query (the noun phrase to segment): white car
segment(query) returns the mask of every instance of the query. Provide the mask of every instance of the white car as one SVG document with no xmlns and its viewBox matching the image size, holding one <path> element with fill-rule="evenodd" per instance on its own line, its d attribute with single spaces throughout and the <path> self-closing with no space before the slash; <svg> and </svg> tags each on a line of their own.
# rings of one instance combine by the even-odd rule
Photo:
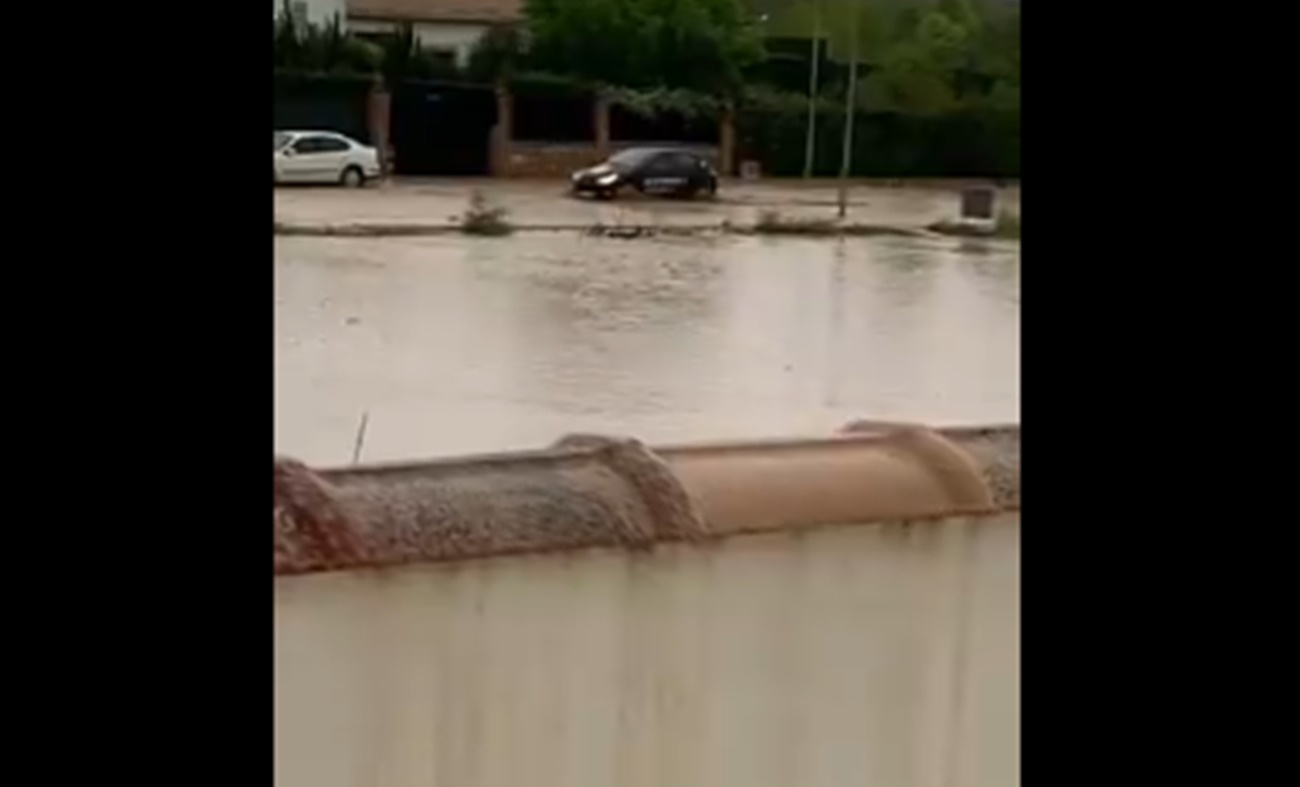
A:
<svg viewBox="0 0 1300 787">
<path fill-rule="evenodd" d="M 274 183 L 336 183 L 350 187 L 362 187 L 367 180 L 382 175 L 376 148 L 364 145 L 341 134 L 327 131 L 276 131 L 274 142 Z"/>
</svg>

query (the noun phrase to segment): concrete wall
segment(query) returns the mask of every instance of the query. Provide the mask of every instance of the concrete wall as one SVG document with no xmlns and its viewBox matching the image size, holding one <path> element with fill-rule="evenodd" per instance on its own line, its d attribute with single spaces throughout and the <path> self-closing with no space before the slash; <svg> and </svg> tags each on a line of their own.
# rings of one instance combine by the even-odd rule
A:
<svg viewBox="0 0 1300 787">
<path fill-rule="evenodd" d="M 275 782 L 278 787 L 825 787 L 1014 787 L 1019 784 L 1019 513 L 1011 511 L 968 518 L 786 530 L 694 543 L 669 543 L 642 551 L 605 549 L 333 573 L 277 576 L 275 583 Z"/>
<path fill-rule="evenodd" d="M 495 175 L 509 177 L 566 177 L 575 170 L 592 166 L 607 158 L 595 143 L 555 143 L 510 141 L 497 157 L 498 164 L 494 170 Z"/>
<path fill-rule="evenodd" d="M 347 12 L 347 5 L 346 0 L 290 0 L 291 7 L 300 2 L 305 6 L 307 21 L 314 24 L 324 24 L 330 21 L 337 14 L 344 28 L 348 27 L 346 18 Z M 284 0 L 273 0 L 273 18 L 280 15 L 284 6 Z"/>
</svg>

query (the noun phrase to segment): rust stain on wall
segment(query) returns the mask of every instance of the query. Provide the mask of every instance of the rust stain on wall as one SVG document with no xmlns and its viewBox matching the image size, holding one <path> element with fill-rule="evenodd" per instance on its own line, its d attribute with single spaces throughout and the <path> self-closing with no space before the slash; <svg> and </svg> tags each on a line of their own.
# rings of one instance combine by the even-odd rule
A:
<svg viewBox="0 0 1300 787">
<path fill-rule="evenodd" d="M 274 463 L 274 526 L 275 538 L 274 557 L 276 574 L 313 570 L 325 570 L 368 563 L 370 557 L 367 543 L 355 520 L 351 517 L 338 490 L 301 462 L 277 456 Z"/>
</svg>

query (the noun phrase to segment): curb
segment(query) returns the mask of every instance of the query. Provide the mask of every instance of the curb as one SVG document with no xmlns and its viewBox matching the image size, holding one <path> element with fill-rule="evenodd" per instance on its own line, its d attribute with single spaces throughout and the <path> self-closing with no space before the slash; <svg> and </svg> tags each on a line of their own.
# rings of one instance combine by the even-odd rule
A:
<svg viewBox="0 0 1300 787">
<path fill-rule="evenodd" d="M 590 224 L 553 224 L 512 226 L 511 234 L 573 232 L 592 236 L 628 239 L 662 237 L 683 237 L 718 235 L 824 238 L 843 237 L 907 237 L 931 239 L 948 239 L 953 237 L 926 227 L 914 226 L 856 224 L 764 229 L 754 225 L 738 225 L 723 223 L 710 225 Z M 360 223 L 327 225 L 295 224 L 277 221 L 274 225 L 274 235 L 288 237 L 332 237 L 353 238 L 428 237 L 477 234 L 464 232 L 460 226 L 452 224 L 414 224 Z"/>
</svg>

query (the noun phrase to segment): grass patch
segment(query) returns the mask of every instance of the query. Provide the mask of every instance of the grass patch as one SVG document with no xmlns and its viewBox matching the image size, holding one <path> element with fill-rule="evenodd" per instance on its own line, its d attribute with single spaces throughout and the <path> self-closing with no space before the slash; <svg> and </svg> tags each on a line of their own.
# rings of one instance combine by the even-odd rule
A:
<svg viewBox="0 0 1300 787">
<path fill-rule="evenodd" d="M 1019 215 L 1009 210 L 1003 210 L 999 212 L 995 229 L 995 235 L 1001 238 L 1016 239 L 1020 239 L 1021 235 L 1021 220 Z"/>
<path fill-rule="evenodd" d="M 471 195 L 468 208 L 460 221 L 460 228 L 463 233 L 471 235 L 498 237 L 511 234 L 514 229 L 507 219 L 507 211 L 504 207 L 491 205 L 481 192 L 475 190 Z"/>
</svg>

